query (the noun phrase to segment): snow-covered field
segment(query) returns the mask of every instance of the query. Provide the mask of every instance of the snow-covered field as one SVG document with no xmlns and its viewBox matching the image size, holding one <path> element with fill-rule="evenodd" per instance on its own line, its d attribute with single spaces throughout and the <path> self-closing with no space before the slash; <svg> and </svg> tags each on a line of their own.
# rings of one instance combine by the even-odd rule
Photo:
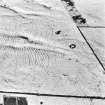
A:
<svg viewBox="0 0 105 105">
<path fill-rule="evenodd" d="M 78 10 L 83 16 L 84 17 L 87 19 L 87 22 L 89 26 L 105 26 L 105 0 L 73 0 L 75 1 L 75 5 Z"/>
<path fill-rule="evenodd" d="M 1 0 L 0 3 L 0 91 L 15 92 L 27 92 L 45 94 L 64 95 L 79 96 L 83 97 L 87 96 L 92 97 L 105 97 L 105 77 L 104 70 L 94 55 L 92 51 L 86 42 L 73 21 L 72 18 L 60 0 L 44 0 Z M 91 1 L 75 0 L 75 6 L 84 18 L 86 16 L 87 24 L 91 26 L 94 25 L 104 26 L 104 22 L 103 7 L 99 5 L 99 6 L 103 11 L 95 13 L 96 8 L 98 12 L 98 4 L 101 4 L 100 2 Z M 93 105 L 104 105 L 105 103 L 104 101 L 96 100 L 91 101 L 90 99 L 60 98 L 61 97 L 56 98 L 31 96 L 25 96 L 30 98 L 29 105 L 40 105 L 40 101 L 44 100 L 45 105 L 68 105 L 66 104 L 75 105 L 89 105 L 93 103 Z M 91 31 L 91 33 L 86 28 L 86 32 L 82 27 L 81 29 L 86 36 L 90 35 L 87 39 L 89 40 L 90 45 L 95 45 L 92 46 L 96 53 L 102 61 L 103 64 L 105 60 L 103 52 L 104 52 L 104 38 L 103 36 L 102 41 L 97 41 L 100 36 L 96 35 L 95 31 Z M 101 31 L 104 36 L 105 31 Z M 3 95 L 1 93 L 1 101 Z M 99 43 L 103 42 L 102 45 Z M 94 34 L 93 37 L 91 35 Z M 99 52 L 97 52 L 97 48 Z"/>
</svg>

